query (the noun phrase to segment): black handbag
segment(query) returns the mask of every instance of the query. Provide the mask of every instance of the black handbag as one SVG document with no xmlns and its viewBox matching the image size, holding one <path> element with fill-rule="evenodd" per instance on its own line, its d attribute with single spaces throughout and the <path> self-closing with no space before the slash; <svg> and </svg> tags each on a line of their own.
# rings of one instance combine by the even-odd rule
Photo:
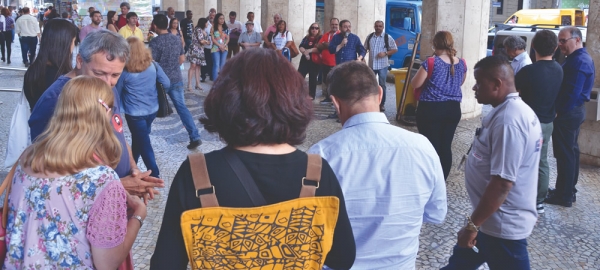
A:
<svg viewBox="0 0 600 270">
<path fill-rule="evenodd" d="M 156 86 L 158 97 L 158 102 L 159 108 L 157 112 L 156 117 L 163 118 L 161 117 L 166 117 L 173 113 L 173 111 L 168 101 L 166 91 L 163 85 L 163 84 L 158 81 L 158 70 L 154 61 L 153 63 L 157 72 Z"/>
</svg>

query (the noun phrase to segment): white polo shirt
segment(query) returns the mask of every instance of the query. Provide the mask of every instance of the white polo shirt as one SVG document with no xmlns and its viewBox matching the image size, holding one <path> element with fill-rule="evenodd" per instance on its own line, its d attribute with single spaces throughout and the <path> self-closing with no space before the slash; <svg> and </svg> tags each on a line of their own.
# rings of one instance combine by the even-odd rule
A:
<svg viewBox="0 0 600 270">
<path fill-rule="evenodd" d="M 482 125 L 475 137 L 466 163 L 465 176 L 466 188 L 474 210 L 476 208 L 492 176 L 499 176 L 513 183 L 513 187 L 504 202 L 496 212 L 481 225 L 480 231 L 494 237 L 510 240 L 519 240 L 527 238 L 531 233 L 537 220 L 536 204 L 538 171 L 541 147 L 543 140 L 540 122 L 531 108 L 515 93 L 510 93 L 502 104 L 495 107 L 482 121 Z"/>
</svg>

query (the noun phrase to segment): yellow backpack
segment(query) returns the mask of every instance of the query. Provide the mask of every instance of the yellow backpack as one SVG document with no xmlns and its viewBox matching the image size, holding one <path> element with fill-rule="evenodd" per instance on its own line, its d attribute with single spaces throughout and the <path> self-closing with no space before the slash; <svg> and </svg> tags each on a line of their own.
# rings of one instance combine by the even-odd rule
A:
<svg viewBox="0 0 600 270">
<path fill-rule="evenodd" d="M 202 208 L 185 211 L 181 217 L 181 226 L 188 256 L 192 269 L 312 269 L 316 270 L 322 268 L 333 243 L 333 235 L 339 212 L 339 199 L 334 196 L 326 196 L 314 197 L 320 181 L 322 161 L 320 155 L 308 155 L 307 176 L 302 178 L 302 187 L 299 198 L 274 204 L 247 208 L 236 208 L 220 207 L 209 178 L 204 155 L 200 153 L 188 155 L 197 196 L 201 202 Z M 235 154 L 229 151 L 226 157 L 254 202 L 264 200 L 251 176 Z"/>
</svg>

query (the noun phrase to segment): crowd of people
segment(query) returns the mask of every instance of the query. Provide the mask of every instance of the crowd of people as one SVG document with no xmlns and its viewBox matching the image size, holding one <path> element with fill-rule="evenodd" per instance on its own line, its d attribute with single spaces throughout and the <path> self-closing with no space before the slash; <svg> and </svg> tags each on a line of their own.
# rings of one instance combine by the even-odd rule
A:
<svg viewBox="0 0 600 270">
<path fill-rule="evenodd" d="M 202 196 L 211 193 L 220 207 L 239 208 L 279 204 L 303 196 L 307 187 L 318 197 L 329 197 L 338 202 L 332 231 L 322 230 L 332 241 L 317 240 L 300 251 L 288 243 L 272 246 L 267 253 L 246 252 L 243 259 L 256 263 L 278 253 L 294 254 L 298 263 L 312 256 L 324 256 L 317 264 L 325 269 L 414 269 L 422 223 L 443 223 L 448 209 L 445 183 L 452 167 L 452 141 L 461 115 L 462 87 L 468 72 L 466 61 L 458 57 L 451 32 L 438 31 L 432 39 L 433 56 L 424 61 L 411 84 L 422 89 L 417 110 L 418 134 L 390 124 L 384 112 L 388 58 L 398 50 L 394 39 L 384 33 L 384 21 L 376 21 L 364 42 L 352 32 L 352 22 L 331 18 L 328 32 L 313 22 L 299 44 L 300 66 L 296 69 L 290 62 L 295 44 L 286 22 L 278 13 L 264 33 L 250 11 L 243 26 L 233 10 L 228 17 L 214 9 L 194 23 L 191 9 L 180 22 L 171 7 L 166 14 L 154 14 L 147 48 L 136 15 L 125 1 L 121 6 L 121 14 L 110 10 L 106 27 L 100 26 L 101 13 L 90 7 L 88 24 L 79 29 L 67 20 L 48 20 L 41 32 L 35 17 L 17 20 L 15 29 L 21 38 L 42 39 L 37 57 L 34 45 L 23 57 L 28 66 L 22 88 L 32 111 L 28 123 L 32 141 L 13 168 L 14 176 L 8 202 L 7 253 L 6 268 L 34 268 L 38 265 L 71 268 L 131 269 L 132 261 L 130 250 L 146 217 L 146 206 L 164 185 L 149 136 L 159 108 L 157 82 L 162 84 L 189 136 L 188 150 L 202 145 L 199 129 L 185 103 L 184 90 L 200 89 L 207 76 L 213 81 L 200 122 L 208 132 L 216 133 L 228 146 L 204 155 L 205 175 L 213 180 L 210 187 L 199 189 L 191 156 L 182 163 L 171 184 L 155 250 L 150 263 L 150 269 L 186 269 L 191 260 L 226 260 L 210 249 L 191 259 L 180 218 L 187 211 L 209 206 Z M 488 56 L 473 65 L 476 101 L 494 107 L 478 128 L 465 162 L 465 184 L 474 211 L 465 217 L 465 226 L 458 231 L 457 243 L 445 269 L 476 269 L 485 262 L 493 269 L 530 269 L 526 241 L 546 203 L 570 207 L 575 200 L 579 161 L 578 134 L 595 76 L 594 63 L 583 47 L 579 28 L 565 27 L 557 35 L 548 30 L 538 31 L 532 42 L 537 61 L 532 64 L 520 37 L 509 37 L 503 42 L 511 61 L 502 56 Z M 307 169 L 315 160 L 295 147 L 306 140 L 306 130 L 312 119 L 318 75 L 323 76 L 323 103 L 331 103 L 342 129 L 311 146 L 307 153 L 319 155 L 320 175 L 314 176 Z M 552 136 L 558 172 L 556 189 L 548 190 L 547 148 Z M 234 155 L 266 202 L 258 206 L 237 168 L 228 162 Z M 562 67 L 552 59 L 556 48 L 569 57 Z M 188 84 L 184 89 L 181 65 L 189 61 Z M 131 145 L 125 140 L 123 117 L 131 133 Z M 1 17 L 0 29 L 8 29 L 8 16 Z M 74 67 L 71 63 L 74 46 L 79 46 Z M 148 170 L 143 172 L 137 166 L 140 156 Z M 205 240 L 224 235 L 205 233 Z M 242 243 L 248 249 L 256 243 Z"/>
</svg>

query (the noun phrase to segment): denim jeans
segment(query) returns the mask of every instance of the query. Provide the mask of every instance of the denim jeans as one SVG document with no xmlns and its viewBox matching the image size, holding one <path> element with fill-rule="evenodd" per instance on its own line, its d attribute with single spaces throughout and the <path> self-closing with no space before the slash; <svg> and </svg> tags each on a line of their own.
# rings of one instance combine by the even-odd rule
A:
<svg viewBox="0 0 600 270">
<path fill-rule="evenodd" d="M 220 51 L 218 52 L 212 52 L 213 66 L 212 72 L 213 80 L 214 81 L 218 80 L 217 79 L 218 74 L 222 68 L 225 64 L 227 56 L 228 51 Z"/>
<path fill-rule="evenodd" d="M 449 260 L 449 264 L 441 269 L 444 270 L 473 270 L 478 269 L 485 261 L 491 270 L 501 269 L 520 270 L 530 270 L 530 265 L 527 247 L 527 239 L 515 240 L 509 240 L 493 237 L 483 233 L 479 232 L 476 238 L 477 242 L 478 253 L 469 248 L 464 248 L 457 246 L 454 247 L 452 255 Z"/>
<path fill-rule="evenodd" d="M 195 141 L 200 139 L 200 136 L 197 127 L 196 127 L 192 116 L 185 104 L 183 82 L 180 82 L 172 84 L 167 91 L 167 93 L 171 99 L 178 114 L 184 126 L 188 133 L 190 141 Z"/>
<path fill-rule="evenodd" d="M 547 154 L 549 141 L 551 137 L 553 130 L 553 123 L 552 122 L 548 123 L 541 123 L 541 125 L 543 136 L 543 143 L 541 148 L 538 175 L 538 179 L 537 200 L 536 204 L 540 204 L 543 203 L 547 195 L 549 182 L 549 167 Z"/>
<path fill-rule="evenodd" d="M 35 58 L 36 54 L 36 49 L 38 41 L 38 39 L 35 35 L 34 37 L 22 37 L 20 38 L 21 46 L 22 58 L 24 63 L 28 63 L 26 62 L 32 63 Z M 28 51 L 29 53 L 29 60 L 28 57 Z"/>
<path fill-rule="evenodd" d="M 387 67 L 379 70 L 373 70 L 374 73 L 377 77 L 378 75 L 378 83 L 381 87 L 383 91 L 383 95 L 380 106 L 381 105 L 384 105 L 386 100 L 386 80 L 388 72 L 388 71 Z"/>
<path fill-rule="evenodd" d="M 554 127 L 552 135 L 554 154 L 557 161 L 557 169 L 556 192 L 557 196 L 566 202 L 571 202 L 573 194 L 577 192 L 575 187 L 578 181 L 580 152 L 578 142 L 578 136 L 580 131 L 580 127 L 585 118 L 585 106 L 581 105 L 566 113 L 562 113 L 558 114 L 554 121 Z"/>
<path fill-rule="evenodd" d="M 459 101 L 452 101 L 434 102 L 420 101 L 418 105 L 416 116 L 418 132 L 426 137 L 430 141 L 439 157 L 444 174 L 445 179 L 448 179 L 452 164 L 452 144 L 454 135 L 459 122 L 461 118 L 461 110 Z"/>
<path fill-rule="evenodd" d="M 133 116 L 125 114 L 125 117 L 132 136 L 131 148 L 134 161 L 137 163 L 140 156 L 140 154 L 146 166 L 146 168 L 152 171 L 150 175 L 159 178 L 159 169 L 156 163 L 155 155 L 151 143 L 150 136 L 152 123 L 156 117 L 156 113 L 143 116 Z"/>
</svg>

